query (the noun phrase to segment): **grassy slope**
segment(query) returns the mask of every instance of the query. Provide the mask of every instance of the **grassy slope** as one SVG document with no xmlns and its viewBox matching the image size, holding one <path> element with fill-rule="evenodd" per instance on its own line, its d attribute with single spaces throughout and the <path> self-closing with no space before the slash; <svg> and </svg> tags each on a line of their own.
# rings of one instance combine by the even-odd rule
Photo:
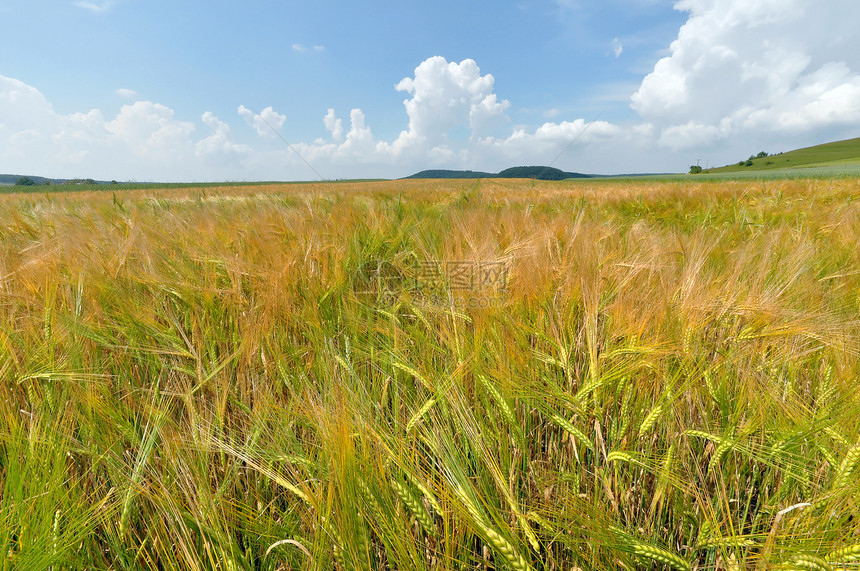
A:
<svg viewBox="0 0 860 571">
<path fill-rule="evenodd" d="M 860 165 L 860 138 L 834 142 L 790 151 L 782 154 L 759 159 L 753 159 L 753 165 L 747 166 L 730 165 L 718 168 L 711 168 L 706 172 L 714 174 L 795 168 L 853 165 Z"/>
<path fill-rule="evenodd" d="M 713 181 L 769 181 L 827 179 L 855 179 L 860 176 L 860 164 L 838 163 L 832 165 L 820 166 L 809 166 L 789 168 L 744 170 L 714 172 L 714 168 L 703 174 L 693 175 L 686 173 L 650 175 L 639 175 L 623 177 L 603 178 L 592 179 L 593 182 L 606 182 L 610 184 L 616 184 L 621 181 L 644 182 L 687 182 L 694 181 L 698 182 Z"/>
<path fill-rule="evenodd" d="M 2 569 L 205 569 L 279 571 L 283 569 L 686 569 L 781 568 L 832 569 L 860 553 L 860 488 L 856 476 L 860 467 L 860 322 L 860 209 L 856 180 L 755 183 L 550 183 L 488 180 L 156 190 L 0 196 L 0 536 Z M 502 291 L 492 281 L 454 289 L 454 276 L 426 279 L 429 266 L 462 262 L 506 263 L 510 280 Z"/>
</svg>

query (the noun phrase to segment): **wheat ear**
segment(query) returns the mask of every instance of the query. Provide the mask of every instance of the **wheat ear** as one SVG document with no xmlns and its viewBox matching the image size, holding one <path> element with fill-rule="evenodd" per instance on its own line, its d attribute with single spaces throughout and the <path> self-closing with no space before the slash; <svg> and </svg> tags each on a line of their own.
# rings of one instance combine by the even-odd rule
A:
<svg viewBox="0 0 860 571">
<path fill-rule="evenodd" d="M 826 556 L 825 559 L 828 563 L 847 561 L 860 558 L 860 543 L 837 550 L 833 551 Z"/>
<path fill-rule="evenodd" d="M 590 450 L 594 451 L 594 447 L 585 434 L 577 428 L 570 422 L 558 414 L 551 412 L 549 415 L 551 420 L 573 436 Z"/>
<path fill-rule="evenodd" d="M 407 486 L 392 478 L 391 485 L 396 494 L 412 513 L 421 526 L 429 536 L 436 536 L 436 530 L 431 517 L 424 506 L 418 498 Z"/>
<path fill-rule="evenodd" d="M 816 556 L 808 555 L 797 555 L 792 559 L 791 564 L 795 568 L 814 571 L 832 571 L 832 568 L 825 559 Z"/>
<path fill-rule="evenodd" d="M 662 548 L 634 540 L 630 540 L 630 544 L 635 554 L 669 566 L 680 571 L 690 571 L 691 568 L 689 563 L 678 555 Z"/>
<path fill-rule="evenodd" d="M 857 445 L 849 450 L 839 467 L 833 486 L 834 491 L 847 487 L 852 478 L 860 460 L 860 445 Z"/>
</svg>

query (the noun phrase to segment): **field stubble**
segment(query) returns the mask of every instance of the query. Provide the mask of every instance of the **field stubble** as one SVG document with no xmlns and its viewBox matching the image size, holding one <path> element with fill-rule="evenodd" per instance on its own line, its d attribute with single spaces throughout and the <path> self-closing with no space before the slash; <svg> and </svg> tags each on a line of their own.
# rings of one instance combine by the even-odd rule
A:
<svg viewBox="0 0 860 571">
<path fill-rule="evenodd" d="M 618 569 L 850 568 L 860 557 L 858 464 L 860 460 L 860 181 L 842 179 L 741 183 L 551 183 L 483 180 L 157 190 L 0 196 L 0 539 L 5 569 Z"/>
</svg>

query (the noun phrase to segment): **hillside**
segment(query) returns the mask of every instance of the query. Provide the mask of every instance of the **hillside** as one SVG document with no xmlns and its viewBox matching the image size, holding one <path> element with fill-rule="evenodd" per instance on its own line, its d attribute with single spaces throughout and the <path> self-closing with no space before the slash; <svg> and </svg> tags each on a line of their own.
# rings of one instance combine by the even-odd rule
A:
<svg viewBox="0 0 860 571">
<path fill-rule="evenodd" d="M 15 186 L 17 181 L 22 178 L 27 179 L 33 184 L 29 186 L 59 185 L 70 184 L 72 185 L 77 184 L 83 185 L 110 184 L 106 181 L 98 181 L 91 179 L 57 179 L 31 175 L 4 174 L 0 174 L 0 186 Z"/>
<path fill-rule="evenodd" d="M 528 178 L 540 180 L 562 180 L 572 178 L 590 178 L 592 175 L 562 171 L 553 167 L 539 166 L 523 166 L 509 168 L 497 173 L 492 173 L 464 170 L 425 170 L 404 178 L 409 179 L 458 179 L 481 178 Z"/>
<path fill-rule="evenodd" d="M 761 157 L 751 157 L 738 163 L 717 168 L 712 168 L 702 172 L 710 174 L 764 170 L 850 165 L 860 165 L 860 138 L 846 140 L 828 143 Z"/>
<path fill-rule="evenodd" d="M 38 185 L 43 185 L 47 183 L 55 184 L 61 181 L 37 176 L 28 176 L 9 174 L 0 174 L 0 186 L 13 186 L 19 178 L 28 178 Z"/>
</svg>

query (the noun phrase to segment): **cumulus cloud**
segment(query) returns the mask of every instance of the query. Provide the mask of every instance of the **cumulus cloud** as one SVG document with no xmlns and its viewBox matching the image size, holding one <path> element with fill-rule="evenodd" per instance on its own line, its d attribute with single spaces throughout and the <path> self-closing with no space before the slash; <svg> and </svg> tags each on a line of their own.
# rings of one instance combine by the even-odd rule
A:
<svg viewBox="0 0 860 571">
<path fill-rule="evenodd" d="M 280 131 L 286 121 L 286 116 L 278 113 L 270 106 L 264 109 L 258 114 L 241 104 L 238 109 L 239 114 L 249 125 L 253 126 L 259 136 L 264 137 L 277 137 L 273 130 Z"/>
<path fill-rule="evenodd" d="M 203 113 L 202 122 L 212 133 L 200 139 L 196 123 L 177 119 L 173 110 L 164 105 L 147 101 L 139 101 L 122 107 L 114 117 L 108 118 L 98 109 L 80 113 L 64 114 L 58 113 L 39 90 L 16 79 L 0 76 L 0 171 L 24 172 L 49 176 L 154 180 L 175 180 L 201 178 L 217 162 L 237 164 L 249 152 L 248 148 L 232 143 L 230 128 L 211 113 Z"/>
<path fill-rule="evenodd" d="M 611 52 L 615 58 L 619 58 L 623 52 L 623 46 L 621 42 L 618 38 L 614 38 L 611 44 Z"/>
<path fill-rule="evenodd" d="M 188 144 L 195 129 L 194 123 L 175 120 L 173 110 L 163 105 L 146 101 L 140 101 L 133 104 L 123 106 L 116 118 L 105 123 L 104 128 L 118 141 L 123 142 L 131 152 L 141 157 L 157 160 L 173 159 L 186 155 L 189 149 Z"/>
<path fill-rule="evenodd" d="M 691 14 L 670 47 L 670 54 L 658 62 L 632 97 L 632 106 L 645 120 L 661 127 L 660 143 L 675 148 L 708 144 L 754 132 L 795 134 L 834 127 L 860 124 L 860 51 L 854 29 L 860 14 L 860 4 L 853 0 L 830 0 L 826 7 L 812 0 L 680 0 L 675 7 Z"/>
<path fill-rule="evenodd" d="M 311 144 L 299 143 L 292 146 L 299 159 L 325 171 L 323 164 L 339 167 L 345 166 L 358 167 L 364 169 L 373 169 L 390 163 L 391 155 L 384 150 L 385 144 L 376 140 L 371 129 L 367 124 L 364 112 L 359 109 L 352 109 L 350 113 L 350 129 L 344 135 L 343 121 L 337 117 L 333 109 L 329 109 L 323 120 L 332 135 L 332 142 L 318 141 Z M 367 174 L 373 170 L 365 170 Z"/>
<path fill-rule="evenodd" d="M 586 150 L 591 153 L 602 150 L 626 140 L 630 142 L 634 134 L 618 126 L 604 121 L 586 122 L 583 118 L 573 121 L 549 122 L 542 125 L 530 133 L 526 128 L 519 128 L 506 138 L 489 137 L 481 140 L 475 152 L 485 160 L 489 160 L 492 156 L 504 156 L 506 161 L 515 160 L 537 164 L 547 164 L 556 162 L 564 153 L 579 154 Z"/>
<path fill-rule="evenodd" d="M 334 108 L 330 108 L 323 120 L 326 129 L 331 132 L 332 138 L 335 142 L 342 142 L 343 138 L 343 127 L 342 120 L 336 117 Z"/>
<path fill-rule="evenodd" d="M 449 144 L 448 134 L 456 127 L 468 126 L 473 139 L 478 139 L 506 120 L 505 112 L 511 106 L 507 100 L 499 101 L 493 90 L 495 78 L 489 74 L 482 75 L 475 60 L 467 59 L 459 63 L 449 62 L 444 57 L 436 56 L 423 61 L 414 71 L 414 76 L 405 78 L 398 83 L 395 88 L 412 96 L 404 102 L 409 120 L 408 126 L 390 146 L 391 151 L 397 154 L 415 148 L 421 149 L 446 148 Z"/>
<path fill-rule="evenodd" d="M 52 107 L 41 92 L 19 80 L 0 75 L 0 128 L 4 128 L 8 132 L 19 132 L 29 128 L 41 131 L 56 123 L 57 117 Z"/>
<path fill-rule="evenodd" d="M 225 162 L 234 163 L 253 151 L 246 145 L 235 144 L 232 140 L 230 127 L 212 113 L 207 111 L 202 116 L 201 120 L 213 133 L 195 144 L 195 156 L 213 162 L 221 164 Z"/>
<path fill-rule="evenodd" d="M 363 157 L 370 157 L 376 150 L 376 142 L 372 133 L 371 129 L 367 126 L 365 114 L 359 109 L 353 109 L 350 113 L 350 120 L 351 126 L 349 131 L 346 136 L 345 141 L 337 148 L 337 154 L 342 158 L 349 156 L 357 159 Z"/>
</svg>

